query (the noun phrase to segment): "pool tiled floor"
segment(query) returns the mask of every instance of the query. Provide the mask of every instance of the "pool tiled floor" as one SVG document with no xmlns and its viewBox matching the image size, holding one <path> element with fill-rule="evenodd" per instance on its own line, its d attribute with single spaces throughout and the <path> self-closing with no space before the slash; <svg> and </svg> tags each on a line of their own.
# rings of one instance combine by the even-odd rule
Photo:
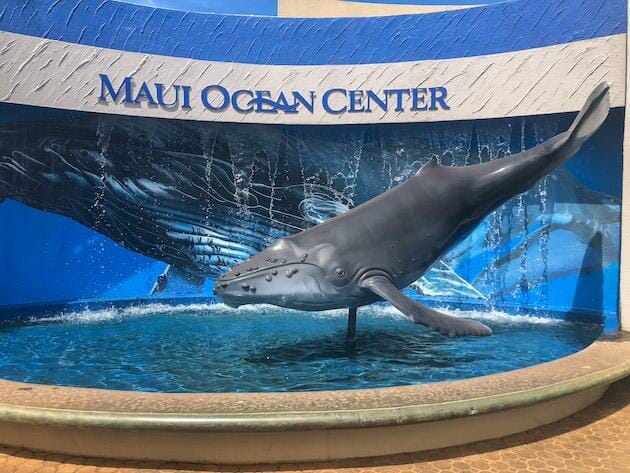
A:
<svg viewBox="0 0 630 473">
<path fill-rule="evenodd" d="M 585 410 L 561 421 L 527 432 L 500 439 L 429 452 L 363 460 L 313 464 L 249 466 L 224 466 L 126 462 L 61 456 L 0 447 L 0 473 L 118 473 L 155 472 L 166 473 L 236 471 L 252 472 L 257 471 L 318 471 L 322 473 L 349 472 L 389 473 L 496 472 L 533 473 L 630 473 L 630 377 L 614 384 L 600 401 Z"/>
</svg>

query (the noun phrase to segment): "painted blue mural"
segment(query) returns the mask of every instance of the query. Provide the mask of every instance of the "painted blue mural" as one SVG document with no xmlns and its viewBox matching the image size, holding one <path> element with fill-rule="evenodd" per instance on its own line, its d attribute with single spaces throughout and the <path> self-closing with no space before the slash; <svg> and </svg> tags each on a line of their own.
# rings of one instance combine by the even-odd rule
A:
<svg viewBox="0 0 630 473">
<path fill-rule="evenodd" d="M 574 114 L 493 120 L 389 125 L 321 126 L 282 126 L 191 122 L 56 111 L 2 104 L 0 131 L 0 249 L 0 283 L 3 306 L 94 299 L 100 300 L 175 297 L 211 297 L 215 276 L 281 237 L 323 221 L 373 197 L 406 179 L 432 157 L 445 165 L 464 165 L 493 160 L 534 146 L 567 127 Z M 608 314 L 614 319 L 617 310 L 621 153 L 623 130 L 623 109 L 614 109 L 604 126 L 574 158 L 528 193 L 507 203 L 412 287 L 418 296 L 445 303 L 519 307 L 597 315 Z"/>
</svg>

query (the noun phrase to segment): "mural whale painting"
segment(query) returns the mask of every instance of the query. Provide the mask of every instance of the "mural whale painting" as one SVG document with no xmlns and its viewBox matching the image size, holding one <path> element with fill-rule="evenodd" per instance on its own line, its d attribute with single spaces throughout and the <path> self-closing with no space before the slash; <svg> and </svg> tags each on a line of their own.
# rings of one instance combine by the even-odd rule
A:
<svg viewBox="0 0 630 473">
<path fill-rule="evenodd" d="M 569 129 L 534 148 L 502 159 L 468 166 L 444 167 L 432 160 L 415 175 L 403 183 L 344 214 L 295 235 L 282 238 L 219 278 L 215 291 L 222 300 L 233 306 L 257 303 L 267 303 L 290 308 L 314 311 L 338 308 L 355 308 L 384 298 L 414 321 L 450 336 L 471 335 L 491 335 L 491 329 L 480 323 L 443 314 L 405 296 L 400 290 L 419 278 L 448 250 L 474 230 L 484 217 L 515 195 L 522 193 L 574 155 L 585 141 L 595 133 L 607 117 L 610 107 L 608 85 L 600 84 L 593 92 Z"/>
<path fill-rule="evenodd" d="M 347 206 L 345 196 L 328 186 L 306 183 L 287 177 L 300 171 L 288 167 L 295 151 L 277 152 L 280 135 L 263 129 L 254 134 L 257 138 L 246 141 L 238 130 L 228 125 L 209 125 L 200 129 L 196 124 L 155 119 L 139 120 L 135 117 L 92 116 L 57 120 L 52 123 L 38 121 L 0 125 L 0 203 L 7 197 L 37 209 L 66 216 L 110 238 L 130 250 L 167 263 L 168 267 L 155 283 L 152 293 L 160 293 L 178 279 L 191 291 L 200 291 L 206 279 L 213 278 L 268 245 L 278 237 L 307 228 L 310 223 L 335 215 Z"/>
</svg>

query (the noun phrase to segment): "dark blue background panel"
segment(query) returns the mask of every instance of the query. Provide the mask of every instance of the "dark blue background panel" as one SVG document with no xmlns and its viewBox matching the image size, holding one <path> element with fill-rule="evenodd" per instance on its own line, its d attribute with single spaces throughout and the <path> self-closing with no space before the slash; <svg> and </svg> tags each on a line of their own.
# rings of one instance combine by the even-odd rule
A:
<svg viewBox="0 0 630 473">
<path fill-rule="evenodd" d="M 339 126 L 294 126 L 212 123 L 87 113 L 55 114 L 50 110 L 0 103 L 0 306 L 83 300 L 152 299 L 156 297 L 211 297 L 215 277 L 270 244 L 274 239 L 317 224 L 382 193 L 408 178 L 432 158 L 449 167 L 495 160 L 528 149 L 569 128 L 575 113 L 456 122 Z M 438 304 L 464 304 L 605 315 L 608 326 L 616 324 L 619 272 L 621 165 L 624 109 L 614 108 L 603 126 L 573 158 L 526 193 L 507 202 L 433 267 L 411 290 Z M 462 196 L 452 196 L 454 206 Z"/>
</svg>

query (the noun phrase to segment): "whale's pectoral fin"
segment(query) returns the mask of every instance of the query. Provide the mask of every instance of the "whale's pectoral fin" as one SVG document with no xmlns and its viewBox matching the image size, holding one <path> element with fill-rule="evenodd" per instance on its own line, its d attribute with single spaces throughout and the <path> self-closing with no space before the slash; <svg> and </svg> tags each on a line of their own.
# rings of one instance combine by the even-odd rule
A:
<svg viewBox="0 0 630 473">
<path fill-rule="evenodd" d="M 385 276 L 378 275 L 366 278 L 361 283 L 361 287 L 369 290 L 388 301 L 395 307 L 410 318 L 415 322 L 426 326 L 440 332 L 441 334 L 453 337 L 470 335 L 479 336 L 486 336 L 492 334 L 492 330 L 488 327 L 478 322 L 459 318 L 445 314 L 425 306 L 413 300 L 406 296 Z"/>
</svg>

